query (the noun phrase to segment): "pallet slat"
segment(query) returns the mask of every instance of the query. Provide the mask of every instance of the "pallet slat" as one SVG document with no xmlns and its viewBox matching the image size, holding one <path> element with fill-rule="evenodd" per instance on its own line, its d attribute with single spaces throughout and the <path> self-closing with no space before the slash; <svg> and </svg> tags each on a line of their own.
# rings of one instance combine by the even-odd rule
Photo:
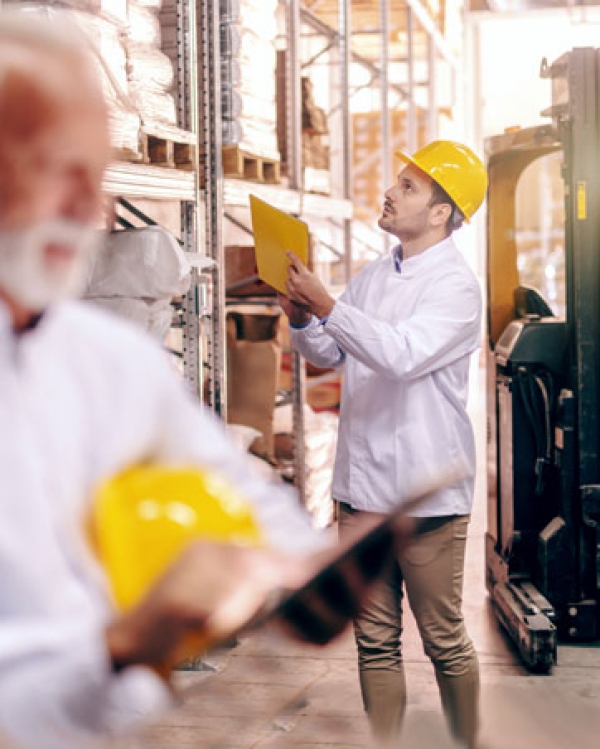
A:
<svg viewBox="0 0 600 749">
<path fill-rule="evenodd" d="M 180 170 L 191 171 L 195 168 L 196 145 L 188 141 L 176 141 L 176 135 L 152 133 L 141 131 L 140 136 L 140 152 L 136 153 L 122 150 L 117 154 L 122 160 L 160 167 L 173 168 Z M 225 177 L 267 184 L 279 184 L 281 180 L 281 165 L 279 160 L 255 155 L 237 145 L 223 146 L 222 153 L 223 172 Z"/>
<path fill-rule="evenodd" d="M 139 151 L 135 152 L 121 148 L 116 153 L 117 158 L 133 163 L 140 163 L 157 167 L 174 168 L 178 170 L 193 171 L 196 166 L 195 156 L 196 152 L 195 135 L 172 127 L 158 125 L 145 127 L 139 132 Z"/>
<path fill-rule="evenodd" d="M 143 141 L 143 146 L 145 162 L 153 165 L 173 168 L 175 166 L 174 151 L 174 146 L 173 142 L 165 138 L 147 134 Z"/>
<path fill-rule="evenodd" d="M 235 178 L 277 185 L 280 181 L 280 161 L 254 155 L 236 145 L 223 146 L 222 153 L 223 172 L 226 177 Z"/>
</svg>

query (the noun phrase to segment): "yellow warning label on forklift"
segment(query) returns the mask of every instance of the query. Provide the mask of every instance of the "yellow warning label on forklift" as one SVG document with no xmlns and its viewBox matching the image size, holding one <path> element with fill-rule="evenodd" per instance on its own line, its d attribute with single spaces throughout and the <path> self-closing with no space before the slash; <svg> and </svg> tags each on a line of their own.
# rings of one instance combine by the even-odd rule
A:
<svg viewBox="0 0 600 749">
<path fill-rule="evenodd" d="M 578 220 L 587 220 L 587 184 L 584 180 L 577 183 L 577 216 Z"/>
</svg>

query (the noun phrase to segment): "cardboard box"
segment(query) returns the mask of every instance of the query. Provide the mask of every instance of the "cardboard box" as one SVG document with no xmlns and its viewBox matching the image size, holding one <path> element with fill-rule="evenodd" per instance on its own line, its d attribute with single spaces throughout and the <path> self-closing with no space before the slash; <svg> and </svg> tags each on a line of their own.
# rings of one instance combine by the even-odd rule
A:
<svg viewBox="0 0 600 749">
<path fill-rule="evenodd" d="M 259 456 L 269 459 L 274 458 L 273 418 L 278 375 L 280 364 L 281 350 L 277 340 L 261 341 L 236 340 L 228 348 L 228 423 L 240 424 L 256 428 L 264 437 L 256 439 L 250 450 Z"/>
<path fill-rule="evenodd" d="M 235 326 L 235 338 L 238 340 L 251 341 L 255 342 L 260 341 L 267 341 L 277 339 L 280 316 L 279 313 L 256 313 L 228 312 L 228 321 L 232 321 Z"/>
<path fill-rule="evenodd" d="M 302 132 L 302 149 L 303 163 L 304 167 L 310 167 L 316 169 L 330 170 L 330 147 L 328 141 L 329 139 L 319 135 L 315 135 L 308 132 Z"/>
<path fill-rule="evenodd" d="M 225 247 L 225 268 L 226 290 L 227 296 L 243 297 L 248 296 L 276 296 L 276 291 L 258 278 L 254 246 L 232 246 Z"/>
</svg>

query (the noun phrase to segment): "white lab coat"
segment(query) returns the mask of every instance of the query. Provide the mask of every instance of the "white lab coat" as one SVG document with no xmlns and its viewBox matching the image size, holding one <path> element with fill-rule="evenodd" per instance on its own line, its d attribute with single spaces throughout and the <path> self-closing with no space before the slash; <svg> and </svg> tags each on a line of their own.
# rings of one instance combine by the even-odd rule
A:
<svg viewBox="0 0 600 749">
<path fill-rule="evenodd" d="M 128 324 L 82 303 L 65 303 L 48 312 L 35 329 L 15 338 L 6 306 L 0 305 L 0 730 L 26 746 L 53 749 L 86 747 L 94 733 L 125 727 L 144 714 L 171 703 L 171 695 L 163 683 L 147 669 L 139 667 L 112 674 L 104 643 L 104 625 L 113 614 L 104 578 L 85 540 L 84 528 L 93 491 L 100 481 L 134 464 L 151 459 L 174 464 L 198 464 L 222 470 L 253 504 L 265 535 L 274 546 L 295 553 L 322 545 L 294 496 L 256 476 L 248 458 L 230 443 L 221 424 L 184 391 L 162 351 Z"/>
<path fill-rule="evenodd" d="M 438 491 L 413 513 L 417 516 L 463 515 L 471 512 L 475 466 L 474 436 L 466 410 L 470 355 L 480 346 L 481 296 L 477 280 L 458 251 L 451 237 L 421 254 L 404 260 L 399 271 L 396 266 L 396 250 L 366 266 L 350 283 L 325 323 L 313 318 L 306 327 L 292 331 L 292 345 L 311 362 L 319 367 L 344 366 L 338 446 L 333 479 L 333 497 L 359 510 L 387 512 L 422 488 L 432 484 L 442 473 L 456 471 L 465 477 L 454 485 Z"/>
</svg>

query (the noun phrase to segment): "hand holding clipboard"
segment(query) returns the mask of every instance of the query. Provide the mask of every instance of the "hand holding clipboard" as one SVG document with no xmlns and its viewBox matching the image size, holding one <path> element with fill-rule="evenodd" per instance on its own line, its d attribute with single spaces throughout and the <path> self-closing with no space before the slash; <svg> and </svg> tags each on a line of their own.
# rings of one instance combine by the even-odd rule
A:
<svg viewBox="0 0 600 749">
<path fill-rule="evenodd" d="M 254 236 L 257 268 L 260 279 L 271 286 L 282 294 L 286 294 L 286 283 L 289 276 L 288 269 L 290 261 L 286 254 L 289 251 L 293 252 L 305 265 L 308 261 L 309 243 L 309 234 L 308 227 L 304 222 L 289 215 L 277 209 L 255 196 L 250 195 L 250 203 Z"/>
</svg>

